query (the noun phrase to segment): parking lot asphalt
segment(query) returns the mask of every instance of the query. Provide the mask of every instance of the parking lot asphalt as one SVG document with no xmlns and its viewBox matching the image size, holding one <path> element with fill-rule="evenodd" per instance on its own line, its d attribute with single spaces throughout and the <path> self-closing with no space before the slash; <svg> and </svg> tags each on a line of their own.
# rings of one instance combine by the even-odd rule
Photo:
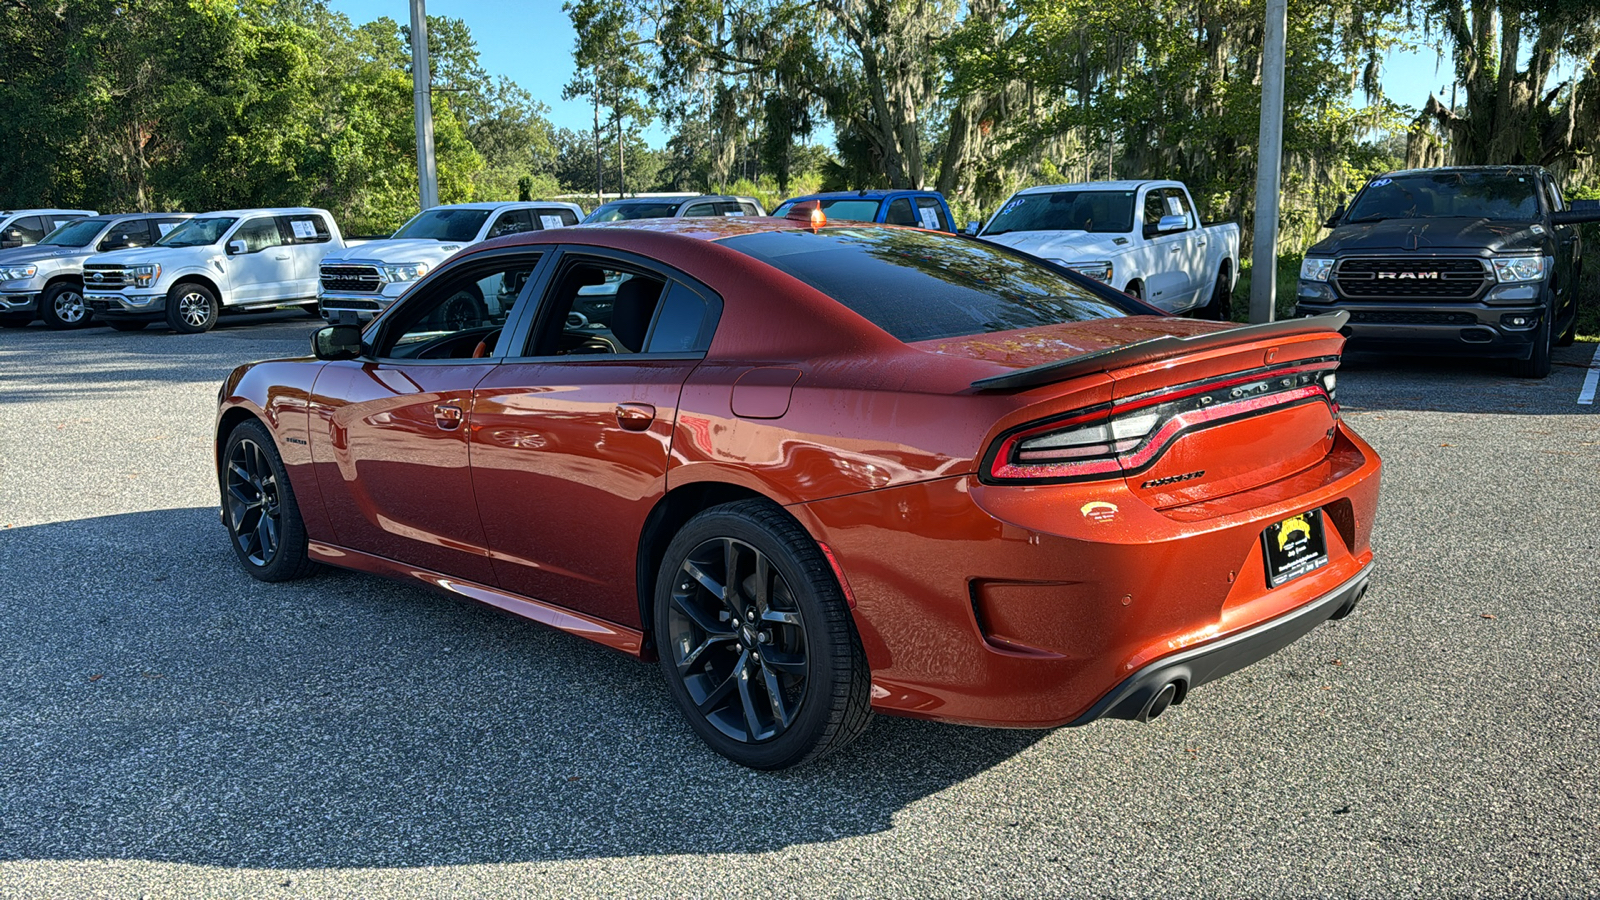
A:
<svg viewBox="0 0 1600 900">
<path fill-rule="evenodd" d="M 779 775 L 741 770 L 704 748 L 677 716 L 653 666 L 441 594 L 339 571 L 283 586 L 258 584 L 239 571 L 218 521 L 210 439 L 218 381 L 238 362 L 304 352 L 313 321 L 288 313 L 225 322 L 208 335 L 0 330 L 0 897 L 548 896 L 1597 896 L 1600 885 L 1600 406 L 1577 404 L 1595 345 L 1560 349 L 1551 379 L 1521 382 L 1491 363 L 1350 356 L 1338 383 L 1345 414 L 1386 459 L 1373 584 L 1360 610 L 1258 664 L 1210 685 L 1150 725 L 1114 721 L 1048 732 L 983 730 L 878 717 L 860 743 L 820 764 Z"/>
</svg>

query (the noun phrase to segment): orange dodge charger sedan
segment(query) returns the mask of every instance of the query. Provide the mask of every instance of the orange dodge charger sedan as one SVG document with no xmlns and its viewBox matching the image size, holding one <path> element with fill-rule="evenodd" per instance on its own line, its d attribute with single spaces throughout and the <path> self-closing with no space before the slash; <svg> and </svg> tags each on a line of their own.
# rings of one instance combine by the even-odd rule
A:
<svg viewBox="0 0 1600 900">
<path fill-rule="evenodd" d="M 832 226 L 803 204 L 787 218 L 694 219 L 530 232 L 470 247 L 426 276 L 364 329 L 339 323 L 314 335 L 315 359 L 269 361 L 237 368 L 221 387 L 215 445 L 224 524 L 244 569 L 267 582 L 306 576 L 322 563 L 419 581 L 647 659 L 656 658 L 689 726 L 715 750 L 746 766 L 775 770 L 805 762 L 850 743 L 875 711 L 967 724 L 1033 728 L 1156 716 L 1200 685 L 1266 656 L 1355 607 L 1367 587 L 1381 461 L 1340 418 L 1335 393 L 1343 314 L 1246 327 L 1173 318 L 1057 265 L 958 235 L 877 225 Z"/>
</svg>

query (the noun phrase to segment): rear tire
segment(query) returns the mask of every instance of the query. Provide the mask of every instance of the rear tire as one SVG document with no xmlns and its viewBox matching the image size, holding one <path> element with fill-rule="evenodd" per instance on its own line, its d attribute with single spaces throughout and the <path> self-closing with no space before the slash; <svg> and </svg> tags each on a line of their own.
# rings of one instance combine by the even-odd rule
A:
<svg viewBox="0 0 1600 900">
<path fill-rule="evenodd" d="M 870 674 L 843 592 L 815 541 L 785 512 L 766 501 L 750 500 L 713 507 L 692 518 L 668 545 L 655 585 L 654 631 L 667 687 L 692 729 L 713 749 L 739 765 L 774 771 L 800 765 L 847 746 L 860 735 L 870 721 Z"/>
<path fill-rule="evenodd" d="M 63 282 L 51 286 L 44 291 L 39 300 L 39 316 L 47 327 L 56 330 L 69 330 L 82 328 L 91 324 L 93 314 L 82 294 L 82 286 L 69 282 Z"/>
<path fill-rule="evenodd" d="M 194 282 L 184 282 L 175 286 L 168 292 L 165 315 L 168 326 L 172 331 L 182 334 L 195 334 L 210 331 L 215 325 L 220 311 L 216 295 L 204 285 Z"/>
<path fill-rule="evenodd" d="M 142 331 L 150 324 L 148 320 L 112 319 L 107 319 L 102 322 L 117 332 L 129 332 Z"/>
<path fill-rule="evenodd" d="M 316 563 L 308 557 L 308 538 L 291 483 L 270 432 L 257 421 L 241 423 L 229 435 L 223 453 L 223 469 L 220 475 L 224 526 L 229 534 L 231 546 L 248 574 L 262 582 L 280 582 L 306 577 L 316 569 Z"/>
</svg>

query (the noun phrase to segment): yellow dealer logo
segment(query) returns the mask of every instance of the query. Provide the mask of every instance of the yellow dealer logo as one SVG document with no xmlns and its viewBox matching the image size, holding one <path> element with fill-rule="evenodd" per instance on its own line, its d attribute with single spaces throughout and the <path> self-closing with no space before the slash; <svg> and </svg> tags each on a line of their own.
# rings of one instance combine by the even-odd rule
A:
<svg viewBox="0 0 1600 900">
<path fill-rule="evenodd" d="M 1118 511 L 1118 506 L 1112 503 L 1104 501 L 1092 501 L 1083 505 L 1080 509 L 1081 514 L 1086 518 L 1096 521 L 1109 521 Z"/>
<path fill-rule="evenodd" d="M 1308 540 L 1311 534 L 1311 527 L 1305 515 L 1301 514 L 1291 518 L 1281 523 L 1277 539 L 1279 549 L 1283 551 L 1293 538 L 1298 534 L 1300 540 Z"/>
</svg>

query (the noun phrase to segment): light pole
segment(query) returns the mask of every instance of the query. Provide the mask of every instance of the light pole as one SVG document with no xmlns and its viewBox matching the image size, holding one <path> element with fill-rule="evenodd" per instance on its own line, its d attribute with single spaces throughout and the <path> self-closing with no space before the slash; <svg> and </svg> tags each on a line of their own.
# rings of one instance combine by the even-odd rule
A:
<svg viewBox="0 0 1600 900">
<path fill-rule="evenodd" d="M 425 0 L 410 0 L 411 43 L 413 66 L 414 106 L 420 204 L 424 210 L 438 205 L 438 189 L 433 137 L 433 121 L 431 109 L 431 72 L 429 60 Z"/>
<path fill-rule="evenodd" d="M 1267 0 L 1264 44 L 1261 71 L 1262 85 L 1252 265 L 1250 319 L 1252 323 L 1271 322 L 1275 316 L 1277 249 L 1282 151 L 1287 0 Z"/>
</svg>

